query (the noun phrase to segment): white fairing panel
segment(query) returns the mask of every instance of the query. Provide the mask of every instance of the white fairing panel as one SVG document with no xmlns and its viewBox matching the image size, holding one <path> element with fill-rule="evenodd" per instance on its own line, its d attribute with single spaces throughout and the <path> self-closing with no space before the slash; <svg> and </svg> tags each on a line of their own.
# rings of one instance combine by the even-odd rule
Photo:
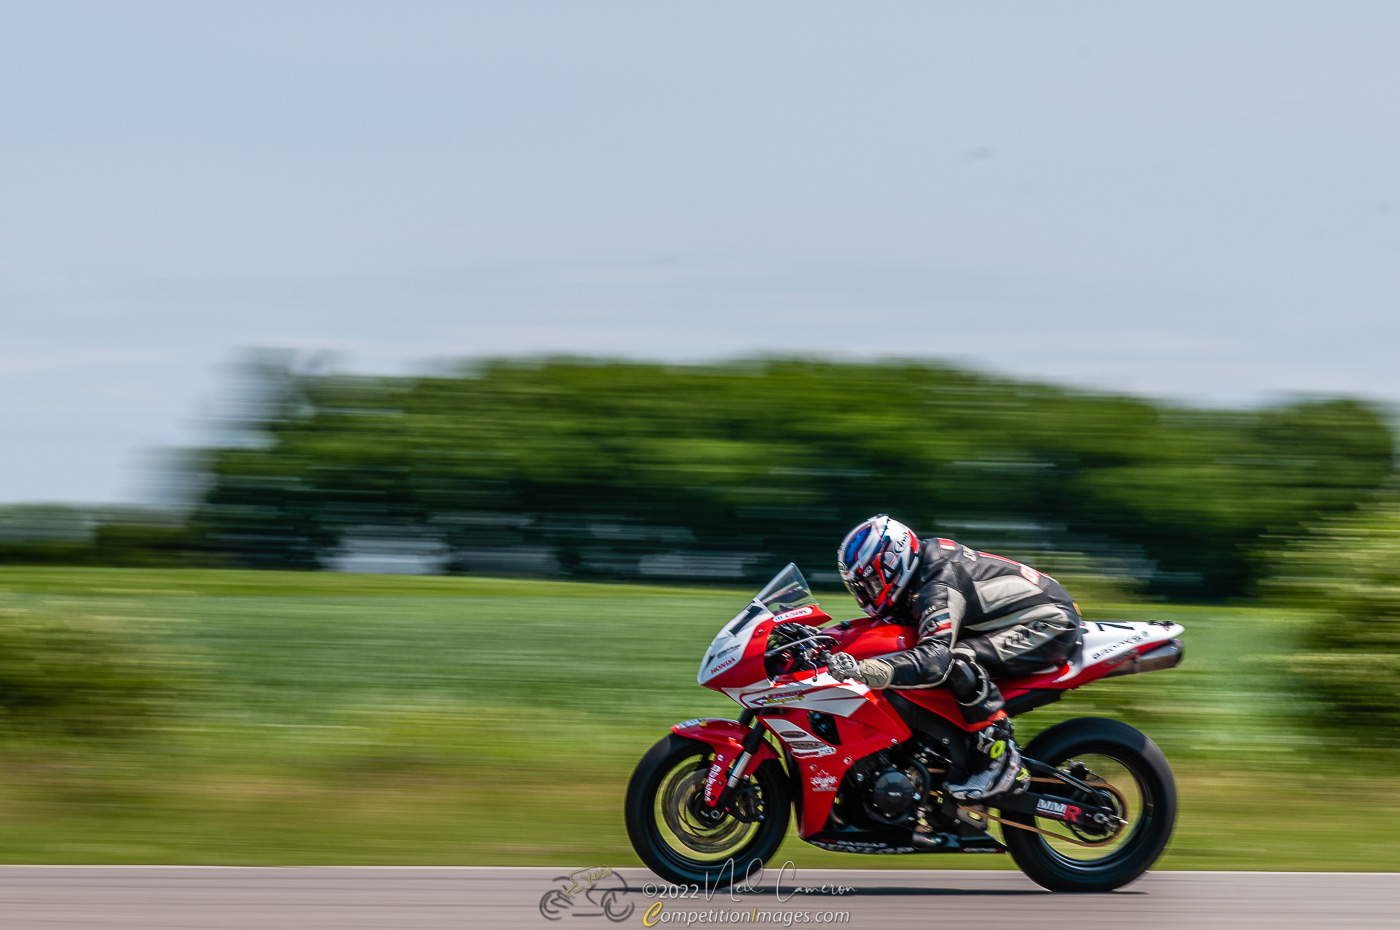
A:
<svg viewBox="0 0 1400 930">
<path fill-rule="evenodd" d="M 792 722 L 780 717 L 772 717 L 765 720 L 766 725 L 784 741 L 795 758 L 812 758 L 836 754 L 835 747 Z"/>
<path fill-rule="evenodd" d="M 754 600 L 717 634 L 702 660 L 697 677 L 698 683 L 702 685 L 737 664 L 742 657 L 758 624 L 773 615 L 761 604 Z"/>
<path fill-rule="evenodd" d="M 1138 647 L 1155 645 L 1166 642 L 1182 632 L 1185 628 L 1175 623 L 1147 622 L 1106 622 L 1080 621 L 1084 631 L 1080 647 L 1070 658 L 1069 668 L 1058 680 L 1065 681 L 1077 676 L 1086 668 L 1123 656 Z"/>
<path fill-rule="evenodd" d="M 769 681 L 743 688 L 725 689 L 725 693 L 744 707 L 756 709 L 778 706 L 795 707 L 822 712 L 838 716 L 849 716 L 857 711 L 865 702 L 870 689 L 862 683 L 838 680 L 823 672 L 810 679 L 774 686 Z"/>
</svg>

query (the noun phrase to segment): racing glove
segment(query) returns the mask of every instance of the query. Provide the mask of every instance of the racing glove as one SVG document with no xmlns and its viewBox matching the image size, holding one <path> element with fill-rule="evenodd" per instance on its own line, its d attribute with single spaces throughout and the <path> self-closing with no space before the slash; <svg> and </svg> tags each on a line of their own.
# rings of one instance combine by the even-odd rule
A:
<svg viewBox="0 0 1400 930">
<path fill-rule="evenodd" d="M 857 660 L 847 653 L 833 653 L 828 658 L 828 673 L 838 680 L 856 680 L 874 689 L 882 689 L 889 686 L 893 673 L 893 667 L 880 659 Z"/>
</svg>

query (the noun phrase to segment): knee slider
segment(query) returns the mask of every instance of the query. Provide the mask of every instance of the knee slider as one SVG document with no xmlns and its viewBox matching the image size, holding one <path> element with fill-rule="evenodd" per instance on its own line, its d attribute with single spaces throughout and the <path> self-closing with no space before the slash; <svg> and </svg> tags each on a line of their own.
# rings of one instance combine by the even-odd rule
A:
<svg viewBox="0 0 1400 930">
<path fill-rule="evenodd" d="M 959 704 L 966 706 L 975 705 L 987 699 L 990 689 L 990 681 L 986 673 L 970 654 L 954 650 L 953 659 L 947 679 L 947 686 Z"/>
</svg>

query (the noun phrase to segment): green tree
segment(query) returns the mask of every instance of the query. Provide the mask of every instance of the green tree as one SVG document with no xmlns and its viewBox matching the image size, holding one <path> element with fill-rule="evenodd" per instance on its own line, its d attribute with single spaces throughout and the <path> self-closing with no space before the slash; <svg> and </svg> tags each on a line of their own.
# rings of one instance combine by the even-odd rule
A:
<svg viewBox="0 0 1400 930">
<path fill-rule="evenodd" d="M 1368 743 L 1400 744 L 1400 492 L 1391 487 L 1368 507 L 1321 522 L 1296 543 L 1277 553 L 1277 570 L 1265 589 L 1291 606 L 1311 614 L 1304 650 L 1287 660 L 1322 712 L 1318 720 L 1330 729 L 1361 733 Z"/>
</svg>

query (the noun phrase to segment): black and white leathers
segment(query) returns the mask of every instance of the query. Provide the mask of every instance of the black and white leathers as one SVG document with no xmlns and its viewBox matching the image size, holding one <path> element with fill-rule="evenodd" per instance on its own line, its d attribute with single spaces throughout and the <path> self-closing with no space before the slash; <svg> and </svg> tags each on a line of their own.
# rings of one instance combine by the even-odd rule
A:
<svg viewBox="0 0 1400 930">
<path fill-rule="evenodd" d="M 1020 676 L 1051 668 L 1063 661 L 1079 639 L 1078 607 L 1064 588 L 1051 577 L 1012 560 L 976 551 L 947 539 L 922 540 L 918 569 L 897 609 L 888 619 L 918 626 L 918 645 L 906 651 L 880 657 L 893 668 L 890 688 L 950 687 L 963 705 L 978 705 L 968 717 L 983 719 L 1001 708 L 1000 695 L 986 677 Z M 972 672 L 977 681 L 961 681 Z"/>
</svg>

